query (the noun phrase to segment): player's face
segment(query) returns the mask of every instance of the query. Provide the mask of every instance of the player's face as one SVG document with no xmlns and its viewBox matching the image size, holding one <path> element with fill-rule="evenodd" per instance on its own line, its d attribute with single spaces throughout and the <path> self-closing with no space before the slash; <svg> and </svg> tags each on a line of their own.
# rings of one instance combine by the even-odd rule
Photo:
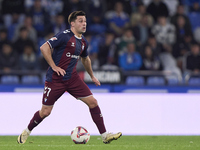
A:
<svg viewBox="0 0 200 150">
<path fill-rule="evenodd" d="M 77 33 L 82 34 L 86 32 L 86 25 L 87 25 L 86 21 L 86 17 L 84 16 L 77 16 L 77 18 L 74 23 L 75 31 L 76 29 Z"/>
</svg>

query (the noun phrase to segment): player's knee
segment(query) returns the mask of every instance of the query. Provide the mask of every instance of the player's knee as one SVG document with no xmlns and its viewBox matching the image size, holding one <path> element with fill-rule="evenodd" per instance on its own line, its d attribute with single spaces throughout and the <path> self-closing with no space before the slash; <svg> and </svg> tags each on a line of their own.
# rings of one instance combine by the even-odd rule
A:
<svg viewBox="0 0 200 150">
<path fill-rule="evenodd" d="M 91 100 L 89 104 L 88 103 L 89 108 L 93 108 L 97 106 L 98 104 L 96 99 L 95 98 Z"/>
<path fill-rule="evenodd" d="M 46 117 L 50 115 L 51 111 L 48 111 L 44 113 L 45 118 Z"/>
<path fill-rule="evenodd" d="M 47 110 L 44 110 L 43 112 L 42 110 L 40 114 L 41 118 L 44 118 L 50 115 L 51 113 L 51 111 Z"/>
</svg>

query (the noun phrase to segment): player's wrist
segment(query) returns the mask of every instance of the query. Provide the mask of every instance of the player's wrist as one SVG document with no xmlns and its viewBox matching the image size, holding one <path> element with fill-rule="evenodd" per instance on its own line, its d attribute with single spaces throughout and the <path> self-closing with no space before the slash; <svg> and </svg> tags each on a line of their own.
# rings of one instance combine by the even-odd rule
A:
<svg viewBox="0 0 200 150">
<path fill-rule="evenodd" d="M 51 65 L 51 68 L 54 70 L 57 66 L 54 64 L 55 65 Z"/>
<path fill-rule="evenodd" d="M 91 79 L 94 79 L 96 77 L 94 75 L 90 75 Z"/>
</svg>

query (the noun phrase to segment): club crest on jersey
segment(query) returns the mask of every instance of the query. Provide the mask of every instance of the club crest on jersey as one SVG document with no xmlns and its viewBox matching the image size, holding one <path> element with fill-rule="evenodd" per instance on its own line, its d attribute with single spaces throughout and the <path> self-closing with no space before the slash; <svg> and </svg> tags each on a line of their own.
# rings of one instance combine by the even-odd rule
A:
<svg viewBox="0 0 200 150">
<path fill-rule="evenodd" d="M 47 101 L 47 97 L 45 97 L 44 99 L 45 103 Z"/>
<path fill-rule="evenodd" d="M 52 37 L 50 40 L 53 41 L 58 39 L 56 37 Z"/>
<path fill-rule="evenodd" d="M 84 43 L 82 46 L 82 50 L 84 50 Z"/>
</svg>

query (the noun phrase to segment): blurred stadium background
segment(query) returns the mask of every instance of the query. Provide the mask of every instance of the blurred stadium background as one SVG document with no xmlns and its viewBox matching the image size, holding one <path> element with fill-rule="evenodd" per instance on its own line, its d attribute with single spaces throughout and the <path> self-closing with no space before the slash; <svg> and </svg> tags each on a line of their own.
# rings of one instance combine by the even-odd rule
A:
<svg viewBox="0 0 200 150">
<path fill-rule="evenodd" d="M 46 41 L 58 32 L 70 28 L 66 18 L 72 11 L 79 10 L 85 11 L 87 15 L 87 33 L 84 35 L 90 43 L 88 50 L 95 76 L 102 82 L 101 87 L 97 87 L 92 84 L 90 78 L 79 61 L 77 69 L 81 77 L 89 86 L 94 94 L 105 100 L 109 94 L 117 98 L 116 94 L 121 93 L 124 97 L 121 102 L 118 100 L 115 102 L 123 106 L 122 114 L 133 105 L 141 106 L 148 102 L 149 97 L 162 100 L 162 94 L 168 98 L 170 102 L 164 101 L 166 107 L 162 109 L 161 105 L 152 106 L 156 114 L 162 113 L 166 110 L 165 118 L 169 112 L 173 116 L 170 112 L 170 106 L 174 106 L 174 113 L 179 112 L 190 115 L 176 124 L 176 119 L 167 121 L 175 123 L 177 128 L 182 124 L 184 124 L 191 115 L 193 123 L 199 126 L 199 121 L 196 122 L 196 118 L 199 111 L 197 107 L 200 90 L 200 4 L 200 0 L 0 0 L 0 88 L 1 118 L 9 118 L 3 113 L 12 103 L 13 111 L 9 111 L 9 116 L 26 106 L 24 102 L 23 97 L 28 101 L 40 104 L 46 72 L 48 65 L 41 54 L 39 47 Z M 132 131 L 125 134 L 188 134 L 200 134 L 199 129 L 191 124 L 187 125 L 178 132 L 173 132 L 168 130 L 157 133 L 157 132 L 147 130 L 139 132 Z M 1 134 L 17 134 L 22 131 L 17 128 L 12 133 L 8 124 L 0 124 Z M 148 95 L 141 97 L 135 101 L 136 93 L 145 93 Z M 135 102 L 131 102 L 127 97 L 131 93 Z M 37 101 L 32 99 L 32 94 L 36 94 Z M 135 113 L 142 113 L 143 109 L 136 112 L 130 112 L 131 115 Z M 107 102 L 104 102 L 101 107 L 108 107 Z M 160 123 L 163 121 L 161 116 L 157 121 Z M 133 123 L 139 121 L 136 116 Z M 96 134 L 96 130 L 92 128 L 92 133 Z M 177 104 L 177 99 L 184 102 Z M 145 121 L 143 123 L 147 125 L 151 122 Z M 147 99 L 140 105 L 141 100 Z M 7 126 L 7 131 L 2 129 Z M 107 95 L 102 97 L 105 93 L 110 93 Z M 129 102 L 129 106 L 123 104 Z M 36 93 L 30 92 L 39 92 L 41 96 Z M 179 115 L 175 117 L 179 118 L 182 115 Z M 153 99 L 151 103 L 156 103 Z M 188 105 L 192 106 L 185 109 Z M 22 124 L 25 126 L 27 121 Z M 26 107 L 30 109 L 31 105 Z M 32 115 L 33 112 L 27 113 Z M 126 97 L 129 101 L 125 101 Z M 147 113 L 152 111 L 144 111 Z M 131 120 L 123 120 L 128 122 Z"/>
</svg>

